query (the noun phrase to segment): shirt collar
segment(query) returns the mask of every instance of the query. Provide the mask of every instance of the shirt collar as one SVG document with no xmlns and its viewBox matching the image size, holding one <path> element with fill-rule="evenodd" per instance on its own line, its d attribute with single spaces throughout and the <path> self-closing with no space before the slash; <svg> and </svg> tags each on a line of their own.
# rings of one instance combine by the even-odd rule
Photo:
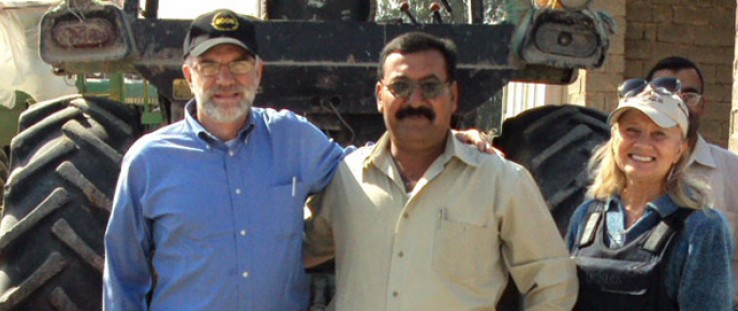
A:
<svg viewBox="0 0 738 311">
<path fill-rule="evenodd" d="M 672 199 L 668 194 L 664 194 L 655 200 L 647 204 L 647 208 L 654 211 L 658 213 L 661 218 L 665 218 L 677 211 L 679 207 Z M 624 212 L 624 206 L 621 199 L 619 195 L 614 195 L 607 203 L 607 211 L 623 210 L 621 211 Z"/>
<path fill-rule="evenodd" d="M 195 136 L 203 140 L 209 145 L 218 142 L 223 143 L 222 141 L 206 130 L 196 118 L 197 106 L 194 98 L 185 104 L 184 115 L 185 113 L 185 122 L 190 131 L 195 134 Z M 239 140 L 246 143 L 250 134 L 255 128 L 253 120 L 254 120 L 254 110 L 252 109 L 246 125 L 238 133 Z"/>
<path fill-rule="evenodd" d="M 438 158 L 442 159 L 441 163 L 446 164 L 452 159 L 455 158 L 468 165 L 476 167 L 480 165 L 482 153 L 475 148 L 471 148 L 454 137 L 454 131 L 449 131 L 447 135 L 445 150 Z M 364 161 L 363 165 L 366 170 L 371 164 L 373 164 L 378 167 L 382 167 L 386 166 L 387 161 L 392 161 L 389 150 L 390 144 L 390 137 L 389 132 L 385 132 L 385 134 L 379 139 L 369 155 Z"/>
<path fill-rule="evenodd" d="M 483 153 L 473 146 L 464 143 L 455 137 L 455 132 L 450 130 L 447 136 L 445 153 L 441 156 L 446 158 L 444 164 L 451 160 L 449 159 L 456 158 L 469 166 L 478 167 L 481 163 L 481 157 Z"/>
<path fill-rule="evenodd" d="M 705 141 L 702 135 L 698 135 L 698 138 L 689 160 L 688 163 L 696 162 L 702 165 L 707 166 L 711 168 L 716 168 L 716 164 L 715 160 L 712 155 L 709 144 Z"/>
</svg>

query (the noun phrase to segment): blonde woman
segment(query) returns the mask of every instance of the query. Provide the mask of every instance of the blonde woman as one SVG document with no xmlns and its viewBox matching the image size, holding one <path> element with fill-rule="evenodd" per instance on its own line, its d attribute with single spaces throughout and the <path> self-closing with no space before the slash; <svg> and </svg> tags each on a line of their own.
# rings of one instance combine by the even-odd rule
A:
<svg viewBox="0 0 738 311">
<path fill-rule="evenodd" d="M 577 266 L 581 283 L 576 310 L 733 310 L 731 262 L 734 246 L 725 216 L 708 207 L 709 189 L 680 170 L 688 155 L 686 136 L 688 129 L 688 111 L 683 101 L 677 96 L 652 84 L 621 100 L 617 109 L 610 115 L 611 139 L 596 150 L 590 164 L 595 180 L 588 193 L 593 199 L 582 204 L 573 214 L 567 238 L 568 245 Z"/>
</svg>

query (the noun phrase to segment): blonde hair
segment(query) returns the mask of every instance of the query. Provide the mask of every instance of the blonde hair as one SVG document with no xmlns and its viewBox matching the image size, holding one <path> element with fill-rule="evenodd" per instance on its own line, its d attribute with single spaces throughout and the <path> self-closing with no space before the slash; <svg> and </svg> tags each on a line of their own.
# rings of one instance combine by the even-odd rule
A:
<svg viewBox="0 0 738 311">
<path fill-rule="evenodd" d="M 600 200 L 605 200 L 621 192 L 626 187 L 626 177 L 624 173 L 616 164 L 614 153 L 614 146 L 615 134 L 611 139 L 596 148 L 592 156 L 588 165 L 589 172 L 593 178 L 593 182 L 588 190 L 587 195 Z M 668 194 L 675 203 L 681 207 L 696 209 L 701 209 L 710 206 L 709 198 L 710 188 L 706 183 L 699 180 L 692 174 L 685 170 L 689 159 L 690 153 L 686 150 L 681 156 L 680 160 L 672 167 L 672 171 L 666 178 L 665 187 L 664 192 Z"/>
</svg>

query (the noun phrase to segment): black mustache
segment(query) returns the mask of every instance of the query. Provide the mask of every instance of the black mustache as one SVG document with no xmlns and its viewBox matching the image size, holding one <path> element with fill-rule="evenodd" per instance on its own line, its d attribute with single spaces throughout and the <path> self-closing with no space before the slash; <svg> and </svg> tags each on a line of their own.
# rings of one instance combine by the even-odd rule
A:
<svg viewBox="0 0 738 311">
<path fill-rule="evenodd" d="M 416 108 L 408 107 L 401 110 L 396 113 L 396 117 L 399 121 L 406 117 L 415 116 L 423 116 L 430 120 L 430 121 L 434 121 L 436 116 L 433 110 L 426 107 L 420 107 Z"/>
</svg>

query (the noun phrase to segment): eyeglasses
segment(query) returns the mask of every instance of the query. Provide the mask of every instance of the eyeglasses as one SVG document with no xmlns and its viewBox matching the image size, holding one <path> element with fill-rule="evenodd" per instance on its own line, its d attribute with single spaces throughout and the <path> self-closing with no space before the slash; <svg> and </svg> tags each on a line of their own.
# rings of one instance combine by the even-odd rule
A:
<svg viewBox="0 0 738 311">
<path fill-rule="evenodd" d="M 658 93 L 668 95 L 674 94 L 678 96 L 688 105 L 693 106 L 699 104 L 702 98 L 702 95 L 696 92 L 687 91 L 683 92 L 681 82 L 679 79 L 672 77 L 661 77 L 653 80 L 649 82 L 641 78 L 629 79 L 620 84 L 618 88 L 618 94 L 620 99 L 634 96 L 640 93 L 649 85 L 651 85 L 651 89 Z"/>
<path fill-rule="evenodd" d="M 681 92 L 679 95 L 686 104 L 690 106 L 695 106 L 701 103 L 702 97 L 702 95 L 696 92 Z"/>
<path fill-rule="evenodd" d="M 203 76 L 208 77 L 212 77 L 220 74 L 222 67 L 224 66 L 228 67 L 229 72 L 234 75 L 238 75 L 247 74 L 253 72 L 256 66 L 257 61 L 243 60 L 226 63 L 210 62 L 198 62 L 194 64 L 195 70 Z"/>
<path fill-rule="evenodd" d="M 432 81 L 418 82 L 407 80 L 398 80 L 386 85 L 381 81 L 378 82 L 386 87 L 394 96 L 406 99 L 410 97 L 415 92 L 416 88 L 420 88 L 421 92 L 423 98 L 428 100 L 438 98 L 442 93 L 444 87 L 451 83 L 449 82 Z"/>
</svg>

